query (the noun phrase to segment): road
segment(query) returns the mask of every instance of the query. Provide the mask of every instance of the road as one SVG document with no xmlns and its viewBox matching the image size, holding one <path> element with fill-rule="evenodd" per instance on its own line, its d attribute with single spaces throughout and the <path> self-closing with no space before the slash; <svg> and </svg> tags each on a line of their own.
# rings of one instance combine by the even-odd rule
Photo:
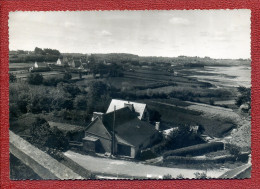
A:
<svg viewBox="0 0 260 189">
<path fill-rule="evenodd" d="M 211 170 L 205 171 L 207 170 L 191 169 L 169 168 L 142 164 L 142 163 L 135 162 L 123 160 L 118 160 L 106 158 L 95 157 L 87 155 L 83 155 L 70 151 L 68 151 L 63 154 L 80 165 L 86 169 L 98 175 L 106 174 L 115 176 L 119 174 L 120 175 L 126 175 L 133 178 L 161 178 L 165 175 L 170 174 L 174 178 L 181 174 L 186 178 L 194 178 L 194 173 L 199 172 L 206 172 L 207 176 L 214 178 L 216 178 L 225 173 L 227 170 Z"/>
</svg>

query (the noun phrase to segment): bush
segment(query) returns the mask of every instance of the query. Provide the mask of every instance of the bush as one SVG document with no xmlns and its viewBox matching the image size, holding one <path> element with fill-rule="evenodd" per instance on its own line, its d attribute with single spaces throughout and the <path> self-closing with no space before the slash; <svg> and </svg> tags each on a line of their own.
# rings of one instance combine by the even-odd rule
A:
<svg viewBox="0 0 260 189">
<path fill-rule="evenodd" d="M 156 158 L 156 154 L 154 153 L 149 149 L 147 150 L 145 150 L 141 152 L 140 153 L 137 158 L 140 160 L 144 161 L 150 159 Z"/>
<path fill-rule="evenodd" d="M 66 72 L 63 77 L 63 80 L 67 81 L 71 79 L 72 77 L 72 75 L 70 73 Z"/>
<path fill-rule="evenodd" d="M 210 105 L 214 105 L 215 103 L 216 102 L 212 99 L 209 100 Z"/>
<path fill-rule="evenodd" d="M 34 85 L 39 85 L 43 83 L 43 78 L 42 74 L 36 73 L 31 73 L 28 78 L 28 83 Z"/>
<path fill-rule="evenodd" d="M 230 154 L 235 156 L 238 157 L 241 153 L 241 148 L 235 145 L 231 144 L 226 144 L 225 148 L 226 146 L 226 150 L 228 150 Z"/>
<path fill-rule="evenodd" d="M 47 78 L 43 80 L 43 84 L 46 86 L 58 86 L 56 85 L 64 80 L 58 78 L 52 77 L 48 78 Z"/>
<path fill-rule="evenodd" d="M 207 179 L 208 178 L 205 172 L 199 173 L 201 172 L 198 172 L 194 173 L 196 179 Z"/>
<path fill-rule="evenodd" d="M 47 121 L 44 119 L 37 117 L 35 122 L 32 125 L 30 129 L 30 133 L 32 137 L 31 142 L 41 148 L 41 149 L 46 147 L 51 148 L 53 148 L 57 150 L 62 150 L 62 151 L 67 149 L 69 145 L 68 141 L 61 131 L 60 131 L 56 128 L 51 129 Z"/>
<path fill-rule="evenodd" d="M 167 175 L 163 175 L 163 179 L 172 179 L 172 175 L 168 174 Z"/>
<path fill-rule="evenodd" d="M 176 179 L 183 179 L 185 177 L 181 174 L 177 175 Z"/>
<path fill-rule="evenodd" d="M 9 75 L 9 81 L 11 82 L 15 82 L 17 79 L 15 74 L 11 73 Z"/>
</svg>

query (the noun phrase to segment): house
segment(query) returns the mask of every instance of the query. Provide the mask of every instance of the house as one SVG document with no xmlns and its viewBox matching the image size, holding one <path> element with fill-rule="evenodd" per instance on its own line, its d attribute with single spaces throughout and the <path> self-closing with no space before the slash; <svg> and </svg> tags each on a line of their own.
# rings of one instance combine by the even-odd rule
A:
<svg viewBox="0 0 260 189">
<path fill-rule="evenodd" d="M 64 66 L 66 62 L 64 57 L 64 60 L 63 58 L 59 58 L 56 63 L 57 66 Z"/>
<path fill-rule="evenodd" d="M 74 141 L 81 142 L 85 135 L 84 127 L 63 123 L 48 121 L 48 125 L 49 124 L 51 128 L 57 127 L 57 129 L 61 131 L 68 140 L 70 143 L 70 141 Z"/>
<path fill-rule="evenodd" d="M 35 62 L 34 64 L 35 65 L 29 68 L 29 72 L 41 72 L 50 71 L 51 70 L 48 64 L 44 62 L 39 63 Z"/>
<path fill-rule="evenodd" d="M 108 108 L 106 113 L 109 113 L 114 111 L 114 107 L 116 107 L 116 109 L 120 109 L 125 107 L 129 107 L 129 108 L 134 110 L 138 115 L 138 118 L 141 120 L 145 121 L 149 121 L 149 113 L 148 113 L 146 104 L 134 102 L 122 100 L 114 99 L 113 98 Z"/>
<path fill-rule="evenodd" d="M 102 114 L 103 113 L 94 113 L 93 117 L 93 121 L 88 125 L 85 131 L 85 138 L 83 138 L 83 150 L 90 151 L 98 153 L 110 153 L 114 155 L 132 157 L 130 158 L 135 158 L 138 153 L 142 150 L 145 149 L 151 145 L 156 141 L 158 136 L 158 132 L 153 125 L 145 121 L 141 121 L 138 116 L 139 114 L 132 109 L 130 105 L 119 109 Z"/>
</svg>

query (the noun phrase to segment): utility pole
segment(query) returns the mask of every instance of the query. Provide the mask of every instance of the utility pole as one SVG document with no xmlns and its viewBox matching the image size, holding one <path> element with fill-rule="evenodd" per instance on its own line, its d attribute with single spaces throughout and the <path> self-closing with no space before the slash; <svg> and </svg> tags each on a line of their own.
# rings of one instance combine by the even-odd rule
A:
<svg viewBox="0 0 260 189">
<path fill-rule="evenodd" d="M 112 138 L 112 155 L 115 155 L 115 116 L 116 106 L 114 106 L 114 110 L 113 123 Z"/>
</svg>

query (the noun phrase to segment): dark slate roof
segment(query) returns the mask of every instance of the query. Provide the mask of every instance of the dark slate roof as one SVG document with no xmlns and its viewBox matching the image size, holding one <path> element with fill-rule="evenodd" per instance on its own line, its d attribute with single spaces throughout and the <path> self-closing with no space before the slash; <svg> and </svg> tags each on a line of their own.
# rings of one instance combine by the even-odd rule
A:
<svg viewBox="0 0 260 189">
<path fill-rule="evenodd" d="M 138 146 L 143 143 L 143 141 L 152 136 L 157 132 L 154 127 L 154 126 L 146 122 L 139 120 L 136 113 L 131 111 L 128 107 L 126 107 L 115 111 L 115 134 L 117 135 L 129 143 L 135 146 Z M 106 128 L 112 133 L 113 123 L 114 112 L 109 112 L 111 113 L 103 114 L 103 123 Z"/>
</svg>

